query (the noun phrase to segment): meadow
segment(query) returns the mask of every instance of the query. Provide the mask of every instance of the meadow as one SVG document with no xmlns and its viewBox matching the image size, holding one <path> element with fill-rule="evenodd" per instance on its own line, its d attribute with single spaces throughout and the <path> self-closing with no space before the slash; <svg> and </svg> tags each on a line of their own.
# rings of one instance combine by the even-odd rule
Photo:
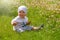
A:
<svg viewBox="0 0 60 40">
<path fill-rule="evenodd" d="M 0 40 L 60 40 L 60 0 L 8 0 L 10 1 L 6 0 L 0 0 Z M 44 24 L 44 28 L 42 30 L 36 31 L 26 31 L 22 33 L 20 33 L 13 31 L 13 27 L 12 29 L 13 26 L 11 24 L 11 20 L 15 17 L 16 17 L 18 13 L 17 10 L 19 6 L 20 6 L 23 5 L 27 6 L 28 9 L 27 16 L 31 22 L 31 25 L 36 26 L 41 26 L 39 25 Z"/>
</svg>

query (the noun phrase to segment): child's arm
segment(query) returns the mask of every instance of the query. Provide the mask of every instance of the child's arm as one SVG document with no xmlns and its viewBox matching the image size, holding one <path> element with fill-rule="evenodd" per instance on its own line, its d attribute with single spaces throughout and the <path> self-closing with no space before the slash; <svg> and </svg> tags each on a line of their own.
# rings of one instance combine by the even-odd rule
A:
<svg viewBox="0 0 60 40">
<path fill-rule="evenodd" d="M 31 21 L 28 21 L 26 24 L 26 25 L 30 25 Z"/>
<path fill-rule="evenodd" d="M 12 22 L 11 24 L 14 26 L 18 25 L 17 24 L 17 22 Z"/>
</svg>

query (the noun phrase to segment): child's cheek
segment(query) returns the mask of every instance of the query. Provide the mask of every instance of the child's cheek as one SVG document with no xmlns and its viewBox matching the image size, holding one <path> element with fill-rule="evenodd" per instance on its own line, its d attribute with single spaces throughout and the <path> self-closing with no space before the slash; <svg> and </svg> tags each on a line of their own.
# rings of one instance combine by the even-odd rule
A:
<svg viewBox="0 0 60 40">
<path fill-rule="evenodd" d="M 22 14 L 18 13 L 19 16 Z"/>
</svg>

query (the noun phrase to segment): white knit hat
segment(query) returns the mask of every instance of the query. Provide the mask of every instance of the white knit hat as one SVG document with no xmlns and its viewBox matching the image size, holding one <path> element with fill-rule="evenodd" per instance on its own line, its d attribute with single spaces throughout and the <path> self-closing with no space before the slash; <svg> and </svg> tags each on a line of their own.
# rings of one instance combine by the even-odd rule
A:
<svg viewBox="0 0 60 40">
<path fill-rule="evenodd" d="M 22 6 L 18 7 L 18 12 L 22 10 L 26 13 L 27 13 L 27 7 L 25 6 Z"/>
</svg>

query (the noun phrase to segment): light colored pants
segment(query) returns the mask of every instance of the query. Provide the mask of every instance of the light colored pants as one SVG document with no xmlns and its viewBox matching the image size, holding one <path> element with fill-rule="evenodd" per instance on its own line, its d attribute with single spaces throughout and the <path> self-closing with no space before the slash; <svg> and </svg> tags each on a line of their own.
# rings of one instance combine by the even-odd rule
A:
<svg viewBox="0 0 60 40">
<path fill-rule="evenodd" d="M 24 32 L 26 30 L 30 30 L 34 27 L 32 26 L 26 26 L 24 27 L 13 27 L 13 30 L 19 32 Z"/>
</svg>

